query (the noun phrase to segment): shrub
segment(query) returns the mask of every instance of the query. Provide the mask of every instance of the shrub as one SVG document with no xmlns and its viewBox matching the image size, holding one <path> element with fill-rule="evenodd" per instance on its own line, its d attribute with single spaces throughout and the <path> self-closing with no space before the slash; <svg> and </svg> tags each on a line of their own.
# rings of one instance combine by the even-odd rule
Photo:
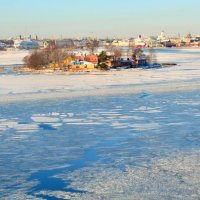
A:
<svg viewBox="0 0 200 200">
<path fill-rule="evenodd" d="M 98 69 L 103 70 L 103 71 L 108 70 L 108 66 L 104 63 L 100 63 L 99 65 L 98 63 Z"/>
</svg>

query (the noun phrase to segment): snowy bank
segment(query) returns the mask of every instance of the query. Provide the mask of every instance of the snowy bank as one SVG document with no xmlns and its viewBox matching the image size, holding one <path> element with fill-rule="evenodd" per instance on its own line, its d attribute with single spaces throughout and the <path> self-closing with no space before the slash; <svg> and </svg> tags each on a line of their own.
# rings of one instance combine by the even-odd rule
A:
<svg viewBox="0 0 200 200">
<path fill-rule="evenodd" d="M 49 99 L 53 100 L 62 99 L 68 99 L 80 97 L 91 96 L 113 96 L 118 95 L 139 94 L 149 94 L 164 93 L 171 92 L 192 91 L 199 91 L 200 89 L 200 81 L 196 82 L 175 82 L 171 84 L 167 83 L 153 84 L 147 84 L 132 86 L 123 87 L 123 86 L 111 88 L 111 87 L 107 88 L 103 87 L 99 88 L 88 89 L 84 88 L 77 88 L 76 90 L 54 91 L 53 92 L 49 91 L 40 91 L 36 93 L 32 93 L 12 94 L 12 93 L 4 95 L 1 95 L 0 103 L 9 103 L 17 101 L 25 101 L 42 100 Z"/>
<path fill-rule="evenodd" d="M 8 65 L 23 64 L 23 58 L 28 55 L 29 52 L 28 51 L 24 51 L 20 50 L 22 51 L 16 50 L 10 50 L 8 51 L 0 51 L 0 65 Z"/>
<path fill-rule="evenodd" d="M 175 49 L 157 53 L 158 62 L 175 62 L 179 63 L 179 65 L 166 68 L 145 70 L 141 69 L 134 69 L 118 71 L 99 72 L 81 73 L 67 73 L 62 75 L 56 74 L 34 74 L 22 75 L 4 74 L 0 75 L 0 88 L 1 102 L 19 100 L 28 100 L 53 98 L 63 98 L 83 96 L 113 95 L 148 92 L 148 93 L 187 90 L 196 90 L 200 89 L 199 85 L 200 81 L 200 69 L 199 65 L 200 61 L 200 53 L 198 50 L 194 52 L 183 50 L 173 50 Z M 21 52 L 21 56 L 26 54 Z M 13 57 L 9 54 L 9 58 Z"/>
</svg>

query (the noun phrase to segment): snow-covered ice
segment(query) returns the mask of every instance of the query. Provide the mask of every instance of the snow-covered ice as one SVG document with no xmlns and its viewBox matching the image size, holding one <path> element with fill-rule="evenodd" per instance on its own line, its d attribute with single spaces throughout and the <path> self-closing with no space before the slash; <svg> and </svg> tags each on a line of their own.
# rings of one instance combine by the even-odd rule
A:
<svg viewBox="0 0 200 200">
<path fill-rule="evenodd" d="M 178 62 L 177 66 L 159 69 L 152 69 L 148 70 L 136 69 L 121 71 L 113 71 L 101 73 L 75 74 L 60 75 L 46 74 L 35 75 L 31 74 L 27 75 L 19 74 L 20 75 L 6 74 L 0 75 L 0 94 L 2 97 L 0 101 L 13 101 L 13 97 L 16 100 L 25 99 L 32 100 L 30 99 L 60 98 L 72 96 L 101 95 L 113 94 L 145 93 L 144 95 L 148 95 L 148 92 L 154 92 L 184 90 L 194 90 L 200 88 L 200 52 L 198 48 L 196 51 L 186 50 L 179 50 L 175 49 L 163 51 L 158 51 L 157 55 L 159 62 Z"/>
<path fill-rule="evenodd" d="M 113 199 L 127 200 L 131 199 L 185 199 L 198 200 L 200 195 L 200 184 L 199 180 L 200 172 L 200 113 L 200 83 L 199 50 L 161 50 L 158 55 L 159 60 L 166 61 L 179 62 L 178 66 L 160 69 L 142 70 L 134 70 L 115 72 L 108 72 L 100 74 L 56 75 L 0 74 L 0 188 L 0 199 L 8 200 L 13 199 L 70 199 L 74 200 Z"/>
<path fill-rule="evenodd" d="M 23 58 L 28 55 L 28 51 L 11 50 L 10 50 L 8 51 L 0 51 L 0 66 L 5 65 L 12 65 L 23 64 Z"/>
</svg>

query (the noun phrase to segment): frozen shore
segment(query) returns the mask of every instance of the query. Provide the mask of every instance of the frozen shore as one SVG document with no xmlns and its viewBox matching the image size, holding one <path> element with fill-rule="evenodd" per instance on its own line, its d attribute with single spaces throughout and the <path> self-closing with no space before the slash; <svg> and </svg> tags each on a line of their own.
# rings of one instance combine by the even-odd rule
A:
<svg viewBox="0 0 200 200">
<path fill-rule="evenodd" d="M 1 51 L 0 54 L 0 66 L 7 65 L 23 64 L 23 58 L 28 55 L 29 52 L 28 51 L 16 50 L 10 50 L 8 51 Z"/>
<path fill-rule="evenodd" d="M 118 95 L 124 94 L 151 93 L 188 90 L 200 90 L 200 69 L 199 65 L 200 61 L 200 53 L 199 49 L 193 50 L 182 49 L 178 50 L 170 50 L 166 52 L 161 52 L 157 53 L 158 62 L 175 62 L 179 65 L 166 68 L 145 70 L 141 69 L 134 69 L 118 71 L 99 72 L 81 73 L 67 73 L 63 75 L 55 74 L 21 74 L 17 75 L 9 74 L 0 74 L 0 96 L 1 94 L 0 102 L 8 102 L 30 100 L 66 98 L 86 96 Z M 4 56 L 0 53 L 0 66 L 5 62 L 2 61 L 8 58 L 7 62 L 20 63 L 20 59 L 28 53 L 26 52 L 10 53 L 6 52 Z"/>
<path fill-rule="evenodd" d="M 68 99 L 89 96 L 87 97 L 96 96 L 108 96 L 135 94 L 144 94 L 146 95 L 151 94 L 162 93 L 173 92 L 188 91 L 192 91 L 199 90 L 200 88 L 200 81 L 197 81 L 193 82 L 182 82 L 151 84 L 140 85 L 130 86 L 122 86 L 111 88 L 99 87 L 101 88 L 88 89 L 84 88 L 84 89 L 79 88 L 74 90 L 46 92 L 31 93 L 11 94 L 13 93 L 1 95 L 0 102 L 1 103 L 10 103 L 18 101 L 25 101 L 42 100 L 49 99 L 53 100 L 60 99 L 65 98 L 63 99 Z"/>
</svg>

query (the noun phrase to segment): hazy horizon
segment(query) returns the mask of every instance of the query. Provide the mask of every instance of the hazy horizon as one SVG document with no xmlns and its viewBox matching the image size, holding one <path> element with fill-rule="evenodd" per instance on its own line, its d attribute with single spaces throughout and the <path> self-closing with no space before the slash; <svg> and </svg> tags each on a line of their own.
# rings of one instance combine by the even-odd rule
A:
<svg viewBox="0 0 200 200">
<path fill-rule="evenodd" d="M 1 11 L 0 15 L 1 19 L 0 24 L 1 29 L 0 36 L 2 38 L 15 37 L 21 34 L 22 35 L 36 34 L 42 37 L 56 38 L 59 37 L 71 37 L 76 38 L 86 36 L 99 37 L 103 38 L 108 37 L 135 37 L 140 34 L 144 36 L 158 35 L 163 30 L 165 30 L 166 34 L 172 36 L 178 36 L 179 32 L 183 36 L 190 32 L 194 35 L 200 35 L 200 29 L 197 25 L 197 21 L 199 16 L 198 9 L 200 5 L 200 1 L 196 0 L 187 1 L 187 0 L 178 1 L 169 0 L 164 2 L 157 0 L 143 0 L 139 1 L 131 0 L 126 0 L 122 1 L 118 0 L 84 0 L 72 0 L 74 1 L 58 0 L 0 0 L 1 6 Z"/>
</svg>

